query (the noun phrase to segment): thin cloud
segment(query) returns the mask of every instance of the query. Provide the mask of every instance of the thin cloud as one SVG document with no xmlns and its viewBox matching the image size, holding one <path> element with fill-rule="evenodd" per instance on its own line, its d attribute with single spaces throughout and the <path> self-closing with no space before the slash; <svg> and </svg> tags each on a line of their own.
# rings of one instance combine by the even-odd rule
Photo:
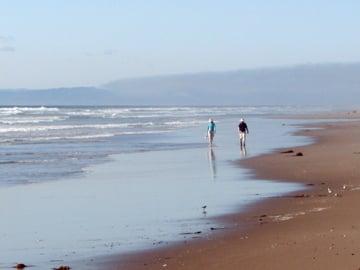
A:
<svg viewBox="0 0 360 270">
<path fill-rule="evenodd" d="M 11 46 L 1 46 L 0 48 L 0 52 L 15 52 L 15 47 Z"/>
<path fill-rule="evenodd" d="M 11 52 L 15 52 L 16 49 L 15 48 L 13 45 L 14 38 L 11 36 L 0 35 L 0 52 L 5 52 L 9 53 Z"/>
<path fill-rule="evenodd" d="M 0 35 L 0 42 L 4 43 L 8 43 L 14 41 L 14 38 L 12 36 L 8 36 Z"/>
</svg>

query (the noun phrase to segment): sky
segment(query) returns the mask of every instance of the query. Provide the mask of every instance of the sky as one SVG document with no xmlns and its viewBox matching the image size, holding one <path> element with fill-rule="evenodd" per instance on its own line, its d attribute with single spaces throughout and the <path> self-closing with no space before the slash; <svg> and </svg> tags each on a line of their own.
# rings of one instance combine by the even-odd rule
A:
<svg viewBox="0 0 360 270">
<path fill-rule="evenodd" d="M 91 85 L 97 86 L 117 79 L 179 73 L 191 73 L 211 71 L 220 71 L 301 64 L 306 63 L 351 62 L 360 61 L 360 1 L 354 0 L 278 0 L 224 0 L 220 1 L 206 0 L 60 0 L 0 0 L 0 89 L 19 88 L 43 88 Z"/>
</svg>

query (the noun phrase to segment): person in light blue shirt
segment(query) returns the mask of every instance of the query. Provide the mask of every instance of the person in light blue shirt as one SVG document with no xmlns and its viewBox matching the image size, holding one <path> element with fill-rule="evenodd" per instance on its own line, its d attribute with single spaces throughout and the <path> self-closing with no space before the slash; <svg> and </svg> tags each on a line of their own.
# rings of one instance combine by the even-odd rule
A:
<svg viewBox="0 0 360 270">
<path fill-rule="evenodd" d="M 209 121 L 207 131 L 207 137 L 209 141 L 209 145 L 212 146 L 214 137 L 216 132 L 216 125 L 212 118 L 210 118 Z"/>
</svg>

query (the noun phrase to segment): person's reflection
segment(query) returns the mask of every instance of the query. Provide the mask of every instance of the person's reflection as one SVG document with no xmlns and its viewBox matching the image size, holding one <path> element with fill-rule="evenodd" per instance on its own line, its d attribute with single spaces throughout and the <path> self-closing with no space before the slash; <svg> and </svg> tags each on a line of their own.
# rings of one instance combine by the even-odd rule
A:
<svg viewBox="0 0 360 270">
<path fill-rule="evenodd" d="M 209 162 L 211 175 L 213 179 L 215 179 L 217 175 L 216 160 L 215 154 L 213 148 L 209 148 L 208 153 L 208 160 Z"/>
<path fill-rule="evenodd" d="M 247 155 L 247 153 L 246 146 L 240 146 L 240 152 L 241 156 L 245 158 Z"/>
</svg>

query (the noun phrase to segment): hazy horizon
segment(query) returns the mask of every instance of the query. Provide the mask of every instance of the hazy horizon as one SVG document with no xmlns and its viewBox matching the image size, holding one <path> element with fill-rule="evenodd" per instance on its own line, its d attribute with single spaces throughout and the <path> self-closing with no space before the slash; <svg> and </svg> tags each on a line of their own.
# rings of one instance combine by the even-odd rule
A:
<svg viewBox="0 0 360 270">
<path fill-rule="evenodd" d="M 14 90 L 3 89 L 0 93 L 0 105 L 124 105 L 197 105 L 201 106 L 208 105 L 332 105 L 340 106 L 347 105 L 356 105 L 360 103 L 360 62 L 349 64 L 312 64 L 277 68 L 247 69 L 224 72 L 210 72 L 156 76 L 117 80 L 109 82 L 99 87 L 51 88 L 43 90 L 30 89 Z"/>
<path fill-rule="evenodd" d="M 248 68 L 245 67 L 243 68 L 224 70 L 213 70 L 192 72 L 172 73 L 166 73 L 156 74 L 144 76 L 133 76 L 121 78 L 116 78 L 112 80 L 106 81 L 100 84 L 88 85 L 73 85 L 63 86 L 55 85 L 47 87 L 34 87 L 34 88 L 23 86 L 25 87 L 16 87 L 12 88 L 0 87 L 0 91 L 3 90 L 45 90 L 54 89 L 81 88 L 92 87 L 100 89 L 109 84 L 120 81 L 129 81 L 147 79 L 176 77 L 204 75 L 219 74 L 223 74 L 241 72 L 252 72 L 267 71 L 286 70 L 290 70 L 300 68 L 305 68 L 309 67 L 311 68 L 332 66 L 337 67 L 352 65 L 356 65 L 360 64 L 360 61 L 355 61 L 351 62 L 336 62 L 302 63 L 288 65 L 268 66 L 264 66 Z"/>
</svg>

